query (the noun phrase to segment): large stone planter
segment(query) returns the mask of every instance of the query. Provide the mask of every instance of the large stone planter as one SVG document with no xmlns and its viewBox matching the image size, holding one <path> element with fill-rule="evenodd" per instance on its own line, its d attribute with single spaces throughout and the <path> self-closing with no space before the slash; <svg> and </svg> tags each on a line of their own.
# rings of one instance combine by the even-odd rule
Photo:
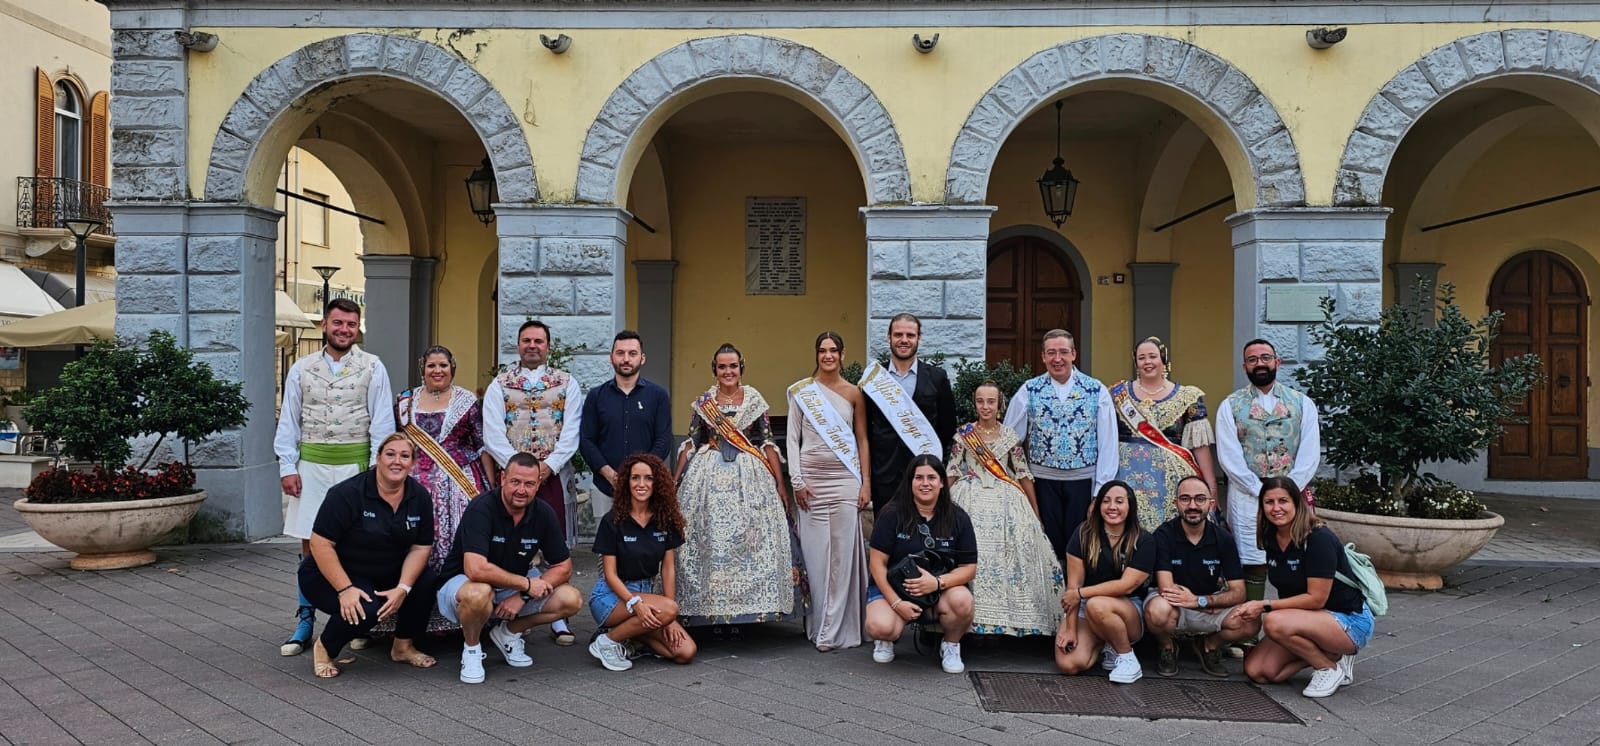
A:
<svg viewBox="0 0 1600 746">
<path fill-rule="evenodd" d="M 77 553 L 69 564 L 74 570 L 103 570 L 129 568 L 150 564 L 156 561 L 156 554 L 149 549 L 155 542 L 193 517 L 206 497 L 204 490 L 187 495 L 134 501 L 53 504 L 34 504 L 24 497 L 13 504 L 30 528 L 52 544 Z"/>
<path fill-rule="evenodd" d="M 1370 556 L 1386 588 L 1436 590 L 1443 587 L 1441 572 L 1466 560 L 1484 547 L 1504 523 L 1503 516 L 1486 511 L 1481 518 L 1464 520 L 1423 519 L 1378 516 L 1318 508 L 1316 513 L 1343 542 L 1355 543 L 1358 550 Z"/>
</svg>

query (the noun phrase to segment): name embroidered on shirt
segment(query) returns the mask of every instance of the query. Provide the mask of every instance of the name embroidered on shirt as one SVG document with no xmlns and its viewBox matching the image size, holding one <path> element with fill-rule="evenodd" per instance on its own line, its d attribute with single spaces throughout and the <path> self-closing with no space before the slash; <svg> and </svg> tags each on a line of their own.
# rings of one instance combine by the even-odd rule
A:
<svg viewBox="0 0 1600 746">
<path fill-rule="evenodd" d="M 363 517 L 368 518 L 377 518 L 376 513 L 371 511 L 367 511 L 363 510 Z"/>
<path fill-rule="evenodd" d="M 624 543 L 635 542 L 638 540 L 638 537 L 634 536 L 624 536 L 623 539 Z"/>
<path fill-rule="evenodd" d="M 490 541 L 497 543 L 506 543 L 506 538 L 502 536 L 492 536 Z"/>
</svg>

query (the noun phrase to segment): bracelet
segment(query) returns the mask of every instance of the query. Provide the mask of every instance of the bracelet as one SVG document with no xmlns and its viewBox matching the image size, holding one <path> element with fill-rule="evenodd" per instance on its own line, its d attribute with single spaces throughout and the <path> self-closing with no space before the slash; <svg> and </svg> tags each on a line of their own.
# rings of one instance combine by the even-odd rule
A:
<svg viewBox="0 0 1600 746">
<path fill-rule="evenodd" d="M 407 594 L 411 593 L 413 586 L 403 583 L 397 583 L 397 588 L 398 588 Z"/>
<path fill-rule="evenodd" d="M 630 615 L 635 613 L 635 606 L 641 601 L 642 597 L 637 595 L 630 598 L 625 605 L 627 610 Z"/>
<path fill-rule="evenodd" d="M 938 575 L 936 578 L 937 590 L 942 591 L 943 589 L 942 575 Z"/>
<path fill-rule="evenodd" d="M 526 594 L 531 596 L 532 592 L 531 577 L 527 577 L 526 580 Z"/>
<path fill-rule="evenodd" d="M 336 595 L 342 595 L 342 593 L 355 587 L 352 583 L 336 591 Z"/>
</svg>

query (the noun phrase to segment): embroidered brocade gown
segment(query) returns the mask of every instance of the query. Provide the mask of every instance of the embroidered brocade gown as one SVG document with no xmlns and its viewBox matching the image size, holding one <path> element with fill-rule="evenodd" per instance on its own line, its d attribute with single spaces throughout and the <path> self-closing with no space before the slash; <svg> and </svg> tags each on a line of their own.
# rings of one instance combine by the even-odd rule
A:
<svg viewBox="0 0 1600 746">
<path fill-rule="evenodd" d="M 959 437 L 955 438 L 947 468 L 952 501 L 968 513 L 977 538 L 978 560 L 975 576 L 970 586 L 974 599 L 973 633 L 1019 636 L 1054 634 L 1062 616 L 1060 599 L 1064 590 L 1063 575 L 1048 539 L 1022 490 L 989 472 Z M 1025 453 L 1016 432 L 1002 425 L 998 437 L 988 445 L 1003 469 L 1015 479 L 1031 478 Z"/>
<path fill-rule="evenodd" d="M 1132 429 L 1119 414 L 1117 418 L 1119 459 L 1118 477 L 1133 487 L 1137 495 L 1140 524 L 1145 531 L 1152 532 L 1162 523 L 1176 516 L 1175 494 L 1178 481 L 1195 473 L 1182 459 L 1150 443 Z M 1133 404 L 1149 422 L 1162 432 L 1169 441 L 1192 451 L 1215 443 L 1215 432 L 1208 420 L 1203 391 L 1197 387 L 1175 385 L 1166 397 L 1151 403 L 1132 396 Z"/>
<path fill-rule="evenodd" d="M 679 502 L 686 523 L 685 543 L 676 550 L 676 589 L 681 621 L 687 626 L 737 624 L 791 619 L 807 613 L 808 597 L 797 538 L 783 508 L 773 476 L 763 461 L 721 440 L 696 411 L 692 418 L 685 447 L 692 449 L 690 461 L 679 478 Z M 743 405 L 721 407 L 723 413 L 758 450 L 773 441 L 766 402 L 755 389 L 744 385 Z"/>
</svg>

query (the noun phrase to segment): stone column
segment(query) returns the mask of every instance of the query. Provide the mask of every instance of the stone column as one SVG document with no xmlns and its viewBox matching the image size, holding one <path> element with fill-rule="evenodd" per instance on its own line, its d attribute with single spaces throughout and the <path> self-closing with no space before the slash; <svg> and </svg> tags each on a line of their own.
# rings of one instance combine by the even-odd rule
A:
<svg viewBox="0 0 1600 746">
<path fill-rule="evenodd" d="M 434 336 L 435 276 L 439 260 L 431 257 L 416 257 L 413 261 L 413 272 L 411 292 L 412 301 L 410 325 L 410 332 L 413 355 L 407 363 L 408 373 L 404 378 L 412 388 L 422 384 L 418 362 L 423 351 L 437 342 Z"/>
<path fill-rule="evenodd" d="M 187 311 L 189 344 L 197 361 L 207 362 L 220 377 L 243 382 L 245 396 L 251 405 L 244 428 L 221 433 L 195 447 L 190 454 L 201 487 L 209 493 L 201 512 L 215 521 L 221 535 L 249 541 L 276 535 L 282 530 L 282 496 L 272 442 L 276 426 L 276 397 L 274 376 L 265 373 L 276 370 L 275 325 L 275 245 L 281 212 L 244 204 L 192 203 L 189 207 L 188 277 Z"/>
<path fill-rule="evenodd" d="M 366 330 L 363 336 L 364 349 L 381 357 L 388 371 L 393 389 L 397 393 L 409 387 L 411 381 L 417 377 L 414 363 L 420 348 L 414 348 L 413 313 L 414 257 L 407 255 L 368 255 L 360 256 L 364 268 L 366 305 L 364 314 Z"/>
<path fill-rule="evenodd" d="M 1399 262 L 1390 264 L 1394 285 L 1394 303 L 1399 304 L 1406 304 L 1418 306 L 1421 313 L 1421 322 L 1431 328 L 1436 322 L 1436 310 L 1431 297 L 1417 295 L 1416 283 L 1419 278 L 1426 281 L 1431 291 L 1436 291 L 1439 271 L 1445 266 L 1441 263 L 1425 262 Z"/>
<path fill-rule="evenodd" d="M 582 383 L 592 386 L 612 376 L 608 360 L 610 342 L 624 316 L 623 261 L 629 214 L 619 207 L 583 205 L 519 205 L 495 204 L 500 255 L 499 314 L 500 320 L 499 361 L 515 361 L 517 328 L 530 317 L 550 324 L 556 343 L 585 348 L 577 351 L 569 367 Z"/>
<path fill-rule="evenodd" d="M 656 355 L 654 363 L 648 363 L 644 376 L 671 391 L 672 377 L 671 355 L 673 348 L 673 297 L 675 282 L 675 271 L 678 264 L 675 260 L 635 260 L 639 332 L 643 340 L 647 356 Z"/>
<path fill-rule="evenodd" d="M 887 337 L 889 320 L 898 313 L 910 312 L 922 319 L 921 353 L 924 357 L 943 352 L 952 363 L 961 358 L 980 360 L 985 357 L 986 269 L 990 218 L 996 208 L 989 206 L 934 206 L 863 207 L 860 212 L 865 222 L 868 250 L 867 359 L 888 351 Z"/>
<path fill-rule="evenodd" d="M 1133 338 L 1130 343 L 1129 350 L 1140 340 L 1153 336 L 1158 337 L 1171 346 L 1172 279 L 1178 264 L 1159 262 L 1135 262 L 1128 264 L 1133 288 Z"/>
<path fill-rule="evenodd" d="M 111 16 L 113 29 L 113 58 L 110 109 L 112 124 L 110 156 L 113 169 L 112 196 L 118 200 L 183 201 L 189 197 L 185 165 L 187 144 L 187 61 L 185 51 L 174 34 L 186 24 L 184 11 L 144 12 L 114 10 Z M 163 27 L 143 27 L 147 24 Z"/>
<path fill-rule="evenodd" d="M 1233 335 L 1235 360 L 1244 344 L 1255 337 L 1271 340 L 1286 366 L 1279 378 L 1288 381 L 1293 368 L 1321 355 L 1308 339 L 1307 330 L 1315 321 L 1283 321 L 1268 319 L 1266 301 L 1268 288 L 1309 286 L 1322 291 L 1337 300 L 1338 316 L 1357 323 L 1377 323 L 1382 304 L 1382 254 L 1388 208 L 1260 208 L 1237 213 L 1227 218 L 1235 251 Z M 1247 383 L 1241 366 L 1234 366 L 1234 384 L 1240 388 Z"/>
</svg>

